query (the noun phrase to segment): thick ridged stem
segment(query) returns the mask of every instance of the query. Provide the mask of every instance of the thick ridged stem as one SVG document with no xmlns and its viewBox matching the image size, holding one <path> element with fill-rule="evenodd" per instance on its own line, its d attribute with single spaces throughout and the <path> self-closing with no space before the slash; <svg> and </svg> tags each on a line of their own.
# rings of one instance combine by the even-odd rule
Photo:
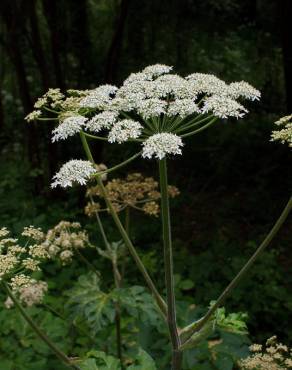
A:
<svg viewBox="0 0 292 370">
<path fill-rule="evenodd" d="M 164 256 L 164 262 L 167 303 L 167 320 L 169 331 L 172 347 L 172 370 L 181 370 L 181 365 L 182 355 L 179 350 L 180 344 L 180 338 L 179 338 L 176 320 L 176 313 L 175 296 L 174 285 L 173 262 L 172 247 L 171 230 L 169 206 L 167 171 L 167 166 L 166 159 L 164 158 L 159 161 L 159 173 L 161 197 L 161 211 L 163 234 Z"/>
</svg>

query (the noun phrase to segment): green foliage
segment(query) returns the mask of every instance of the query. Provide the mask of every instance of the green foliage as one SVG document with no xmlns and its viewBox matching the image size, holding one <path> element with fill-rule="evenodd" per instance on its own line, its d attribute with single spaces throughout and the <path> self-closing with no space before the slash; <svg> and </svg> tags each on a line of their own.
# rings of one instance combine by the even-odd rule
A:
<svg viewBox="0 0 292 370">
<path fill-rule="evenodd" d="M 103 352 L 99 351 L 91 351 L 86 354 L 87 359 L 84 360 L 80 363 L 78 363 L 82 370 L 119 370 L 121 369 L 120 365 L 119 360 L 118 360 L 112 356 L 110 356 Z"/>
<path fill-rule="evenodd" d="M 0 329 L 0 370 L 45 370 L 49 368 L 53 368 L 57 370 L 62 370 L 66 369 L 54 355 L 50 350 L 35 334 L 28 325 L 22 318 L 17 310 L 13 308 L 9 310 L 2 309 L 0 312 L 0 320 L 1 324 Z M 56 344 L 63 351 L 68 352 L 71 346 L 71 342 L 69 334 L 69 327 L 61 319 L 54 317 L 51 313 L 35 308 L 29 309 L 29 314 L 37 321 L 40 326 Z"/>
<path fill-rule="evenodd" d="M 226 314 L 226 310 L 224 307 L 217 309 L 215 315 L 216 324 L 217 326 L 225 331 L 228 331 L 233 333 L 242 334 L 248 334 L 248 332 L 246 322 L 248 315 L 245 313 L 241 313 L 241 312 Z"/>
<path fill-rule="evenodd" d="M 67 292 L 68 299 L 66 303 L 66 307 L 69 313 L 71 320 L 76 323 L 81 323 L 85 321 L 94 336 L 102 329 L 109 325 L 114 323 L 116 304 L 119 303 L 123 312 L 128 315 L 133 319 L 155 326 L 159 325 L 160 317 L 150 294 L 146 292 L 145 288 L 139 286 L 135 286 L 127 288 L 115 289 L 107 293 L 100 290 L 100 280 L 94 272 L 89 274 L 80 276 L 77 283 L 74 288 Z"/>
<path fill-rule="evenodd" d="M 72 321 L 79 323 L 85 320 L 93 334 L 94 335 L 100 330 L 106 326 L 114 322 L 115 312 L 114 301 L 111 293 L 105 293 L 100 290 L 99 284 L 100 282 L 98 277 L 93 273 L 81 276 L 73 289 L 67 293 L 69 297 L 66 306 L 69 311 Z"/>
</svg>

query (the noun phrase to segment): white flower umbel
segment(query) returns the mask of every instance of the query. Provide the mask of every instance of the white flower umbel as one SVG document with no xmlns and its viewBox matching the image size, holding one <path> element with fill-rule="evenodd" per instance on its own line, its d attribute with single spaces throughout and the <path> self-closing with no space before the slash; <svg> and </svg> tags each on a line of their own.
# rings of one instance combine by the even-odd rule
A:
<svg viewBox="0 0 292 370">
<path fill-rule="evenodd" d="M 156 65 L 151 65 L 146 67 L 142 72 L 143 73 L 152 77 L 156 77 L 170 72 L 172 68 L 174 67 L 161 64 L 154 64 Z"/>
<path fill-rule="evenodd" d="M 198 94 L 204 94 L 209 95 L 216 94 L 220 95 L 228 89 L 228 85 L 217 77 L 211 74 L 198 73 L 194 73 L 190 75 L 185 78 L 191 83 L 193 91 L 197 93 Z"/>
<path fill-rule="evenodd" d="M 215 116 L 222 118 L 234 117 L 238 118 L 242 117 L 249 111 L 236 101 L 227 97 L 222 96 L 222 97 L 215 95 L 208 97 L 204 100 L 204 104 L 202 109 L 202 113 L 211 113 Z"/>
<path fill-rule="evenodd" d="M 200 110 L 197 104 L 191 99 L 177 99 L 172 102 L 170 102 L 168 108 L 167 112 L 167 116 L 175 116 L 177 115 L 183 118 L 196 112 L 199 114 Z"/>
<path fill-rule="evenodd" d="M 279 141 L 284 144 L 285 143 L 287 143 L 291 148 L 292 146 L 292 114 L 288 116 L 282 117 L 282 118 L 275 122 L 275 124 L 281 128 L 280 130 L 272 131 L 271 140 L 272 141 Z"/>
<path fill-rule="evenodd" d="M 76 135 L 74 134 L 79 133 L 87 120 L 88 119 L 80 115 L 75 115 L 77 116 L 73 116 L 65 118 L 52 132 L 53 136 L 52 137 L 52 142 L 55 142 L 60 140 L 64 140 L 71 136 Z"/>
<path fill-rule="evenodd" d="M 29 122 L 36 120 L 41 116 L 42 112 L 39 110 L 34 110 L 34 111 L 28 114 L 25 118 L 25 120 L 27 120 Z"/>
<path fill-rule="evenodd" d="M 170 133 L 159 133 L 151 136 L 143 143 L 142 158 L 150 158 L 154 157 L 160 159 L 164 158 L 168 154 L 182 154 L 181 149 L 180 149 L 183 145 L 182 139 L 178 136 L 174 134 Z"/>
<path fill-rule="evenodd" d="M 90 91 L 87 96 L 82 99 L 79 103 L 80 107 L 92 108 L 105 109 L 112 99 L 112 98 L 118 89 L 116 86 L 110 85 L 101 85 L 101 86 L 95 89 Z"/>
<path fill-rule="evenodd" d="M 132 120 L 128 119 L 124 119 L 124 120 L 119 121 L 115 124 L 114 125 L 109 133 L 108 140 L 111 143 L 115 142 L 120 143 L 124 142 L 130 139 L 135 139 L 139 137 L 141 133 L 142 127 L 142 126 L 139 122 Z"/>
<path fill-rule="evenodd" d="M 152 117 L 156 117 L 166 112 L 167 103 L 163 100 L 155 98 L 150 98 L 152 99 L 146 99 L 139 102 L 137 109 L 138 113 L 145 119 Z"/>
<path fill-rule="evenodd" d="M 248 83 L 244 81 L 239 81 L 241 82 L 234 82 L 228 85 L 228 88 L 227 93 L 230 98 L 235 99 L 242 97 L 246 99 L 254 101 L 255 100 L 259 100 L 261 96 L 261 95 L 260 91 L 256 89 Z"/>
<path fill-rule="evenodd" d="M 74 183 L 78 183 L 82 185 L 85 185 L 92 175 L 97 173 L 97 172 L 92 163 L 88 161 L 84 160 L 71 160 L 64 164 L 59 171 L 53 178 L 54 181 L 52 182 L 51 187 L 54 188 L 60 186 L 64 188 L 68 187 L 72 187 Z"/>
<path fill-rule="evenodd" d="M 117 112 L 105 111 L 94 116 L 86 125 L 86 129 L 90 131 L 98 133 L 99 132 L 103 129 L 112 127 L 116 121 L 118 114 Z"/>
</svg>

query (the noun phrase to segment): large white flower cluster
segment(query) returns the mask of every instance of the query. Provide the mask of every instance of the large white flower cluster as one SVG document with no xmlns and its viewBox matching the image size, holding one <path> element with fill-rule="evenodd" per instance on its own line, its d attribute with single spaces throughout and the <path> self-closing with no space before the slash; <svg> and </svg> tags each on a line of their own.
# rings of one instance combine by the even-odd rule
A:
<svg viewBox="0 0 292 370">
<path fill-rule="evenodd" d="M 89 131 L 98 132 L 104 129 L 109 130 L 109 142 L 125 142 L 125 136 L 129 139 L 137 136 L 126 135 L 124 131 L 128 131 L 128 127 L 122 128 L 121 120 L 127 118 L 133 119 L 144 126 L 145 121 L 152 121 L 156 119 L 160 119 L 164 116 L 168 119 L 178 118 L 184 119 L 195 114 L 209 114 L 219 118 L 235 117 L 240 118 L 244 116 L 247 111 L 236 99 L 259 100 L 260 92 L 244 81 L 228 84 L 212 74 L 194 73 L 184 77 L 171 73 L 172 67 L 160 64 L 145 67 L 141 72 L 131 74 L 124 82 L 120 88 L 110 85 L 103 85 L 94 90 L 88 91 L 87 95 L 80 101 L 80 107 L 97 110 L 96 114 L 91 118 L 85 126 Z M 158 126 L 158 132 L 166 132 L 171 131 L 166 124 L 161 131 Z M 117 136 L 118 132 L 121 136 L 120 140 Z M 140 130 L 140 135 L 143 135 L 143 130 Z"/>
<path fill-rule="evenodd" d="M 59 114 L 60 124 L 53 132 L 53 141 L 63 140 L 81 131 L 94 134 L 98 133 L 109 142 L 121 144 L 127 141 L 134 141 L 142 143 L 142 157 L 147 158 L 156 158 L 161 159 L 168 155 L 174 155 L 181 154 L 182 137 L 194 135 L 197 128 L 201 131 L 203 124 L 207 127 L 217 119 L 226 119 L 230 117 L 241 118 L 249 111 L 241 104 L 243 100 L 258 100 L 261 95 L 259 91 L 246 82 L 242 81 L 228 84 L 212 74 L 194 73 L 184 77 L 172 73 L 172 67 L 161 64 L 155 64 L 147 67 L 137 73 L 130 74 L 119 88 L 112 85 L 104 85 L 92 90 L 77 91 L 77 97 L 70 96 L 61 102 L 60 92 L 57 90 L 57 98 L 49 98 L 54 101 L 54 106 L 61 109 Z M 84 184 L 94 171 L 90 163 L 85 161 L 71 161 L 62 167 L 60 171 L 54 178 L 53 187 L 59 185 L 65 187 L 77 183 Z M 30 115 L 28 119 L 38 119 L 40 114 L 38 110 L 35 115 Z M 275 134 L 274 139 L 277 139 L 280 134 Z M 40 103 L 37 108 L 42 109 Z M 48 101 L 47 96 L 43 101 Z"/>
</svg>

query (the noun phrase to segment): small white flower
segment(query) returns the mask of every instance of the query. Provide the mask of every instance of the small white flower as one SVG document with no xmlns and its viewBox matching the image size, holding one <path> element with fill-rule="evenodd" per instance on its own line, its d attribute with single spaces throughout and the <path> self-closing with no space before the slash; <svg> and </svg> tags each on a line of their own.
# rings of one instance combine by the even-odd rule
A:
<svg viewBox="0 0 292 370">
<path fill-rule="evenodd" d="M 52 132 L 53 136 L 52 138 L 52 142 L 55 142 L 60 140 L 64 140 L 71 136 L 72 136 L 81 131 L 82 128 L 87 120 L 86 118 L 80 115 L 75 115 L 77 116 L 73 116 L 65 118 Z"/>
<path fill-rule="evenodd" d="M 132 120 L 128 119 L 124 119 L 124 120 L 119 121 L 115 124 L 114 125 L 109 133 L 108 140 L 111 143 L 116 142 L 121 143 L 126 141 L 130 139 L 134 139 L 139 137 L 141 133 L 142 127 L 142 126 L 139 122 Z"/>
<path fill-rule="evenodd" d="M 204 105 L 202 109 L 202 113 L 207 113 L 212 112 L 214 116 L 221 118 L 234 117 L 239 118 L 243 117 L 248 110 L 236 101 L 227 97 L 222 97 L 214 95 L 213 96 L 207 97 L 204 101 Z"/>
<path fill-rule="evenodd" d="M 197 95 L 197 91 L 192 90 L 192 86 L 189 81 L 178 75 L 174 74 L 168 74 L 166 75 L 160 76 L 156 81 L 155 79 L 155 83 L 159 86 L 160 90 L 163 89 L 168 94 L 172 95 L 176 98 L 190 98 L 195 99 Z"/>
<path fill-rule="evenodd" d="M 118 114 L 119 113 L 108 111 L 104 111 L 94 116 L 86 125 L 86 129 L 94 132 L 98 132 L 105 128 L 111 128 L 116 121 Z"/>
<path fill-rule="evenodd" d="M 209 95 L 212 94 L 216 94 L 220 95 L 228 89 L 228 85 L 226 83 L 215 76 L 211 74 L 198 73 L 194 73 L 190 75 L 185 78 L 190 82 L 193 92 L 197 94 L 205 94 Z"/>
<path fill-rule="evenodd" d="M 25 118 L 25 120 L 27 120 L 29 122 L 33 121 L 38 119 L 41 115 L 42 114 L 40 110 L 34 110 L 34 111 L 28 114 Z"/>
<path fill-rule="evenodd" d="M 71 160 L 64 164 L 59 171 L 53 178 L 54 181 L 51 185 L 52 188 L 59 186 L 66 188 L 67 187 L 72 187 L 73 183 L 78 183 L 82 185 L 85 185 L 87 181 L 92 175 L 96 173 L 96 170 L 91 162 L 83 160 Z"/>
<path fill-rule="evenodd" d="M 161 64 L 154 64 L 156 65 L 151 65 L 146 67 L 142 72 L 143 73 L 152 77 L 156 77 L 170 72 L 172 68 L 174 67 Z"/>
<path fill-rule="evenodd" d="M 292 114 L 288 116 L 283 117 L 274 123 L 276 124 L 276 125 L 281 127 L 281 129 L 280 130 L 272 131 L 271 137 L 271 141 L 274 141 L 279 140 L 282 144 L 287 143 L 291 148 L 292 146 Z"/>
<path fill-rule="evenodd" d="M 160 99 L 154 98 L 143 100 L 138 104 L 137 109 L 138 113 L 145 119 L 152 117 L 156 117 L 160 115 L 161 114 L 165 113 L 167 104 L 166 101 Z"/>
<path fill-rule="evenodd" d="M 116 86 L 110 85 L 102 85 L 95 89 L 90 91 L 88 95 L 82 99 L 79 103 L 80 107 L 93 108 L 105 109 L 107 106 L 110 102 L 118 89 Z"/>
<path fill-rule="evenodd" d="M 152 158 L 153 156 L 161 160 L 163 158 L 168 154 L 182 154 L 180 147 L 184 146 L 180 137 L 174 134 L 170 133 L 159 133 L 151 136 L 143 143 L 142 158 Z"/>
<path fill-rule="evenodd" d="M 239 81 L 241 82 L 234 82 L 228 85 L 228 89 L 227 92 L 228 96 L 233 99 L 237 99 L 240 97 L 242 97 L 246 99 L 254 101 L 255 100 L 259 100 L 261 96 L 261 92 L 256 89 L 248 83 L 244 81 Z"/>
<path fill-rule="evenodd" d="M 191 99 L 177 99 L 172 102 L 170 102 L 167 111 L 167 115 L 169 116 L 173 116 L 178 115 L 182 118 L 183 118 L 196 112 L 199 114 L 200 110 L 197 104 Z"/>
</svg>

